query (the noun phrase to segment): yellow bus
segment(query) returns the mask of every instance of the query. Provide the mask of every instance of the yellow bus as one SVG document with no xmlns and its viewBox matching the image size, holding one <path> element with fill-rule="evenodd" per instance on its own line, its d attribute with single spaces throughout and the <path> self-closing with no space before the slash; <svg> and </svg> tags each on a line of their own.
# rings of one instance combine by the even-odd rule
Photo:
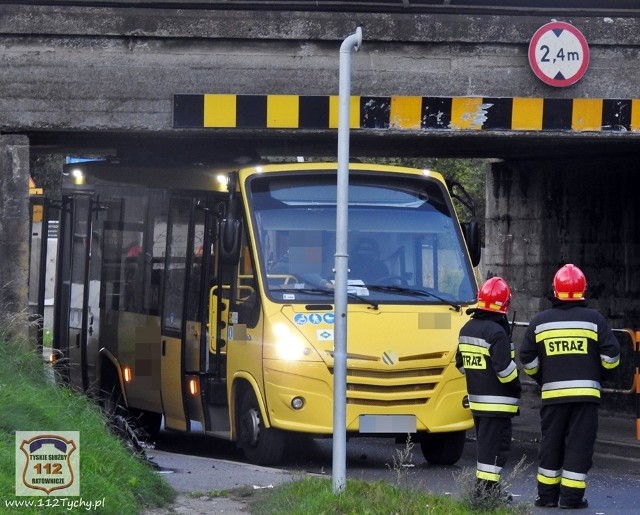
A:
<svg viewBox="0 0 640 515">
<path fill-rule="evenodd" d="M 304 163 L 249 166 L 238 170 L 204 165 L 185 166 L 139 165 L 106 161 L 68 165 L 64 173 L 54 315 L 54 344 L 60 378 L 99 399 L 105 407 L 125 414 L 152 438 L 161 429 L 195 431 L 236 442 L 250 463 L 277 464 L 294 436 L 331 437 L 333 430 L 334 272 L 336 237 L 337 164 L 333 163 Z M 475 303 L 477 290 L 473 269 L 481 257 L 477 221 L 459 224 L 451 194 L 469 205 L 469 197 L 451 192 L 438 172 L 400 167 L 353 163 L 349 165 L 348 218 L 348 300 L 346 426 L 349 437 L 372 435 L 419 442 L 425 459 L 434 464 L 453 464 L 460 458 L 472 421 L 467 403 L 464 378 L 454 367 L 458 331 L 467 319 L 464 308 Z"/>
</svg>

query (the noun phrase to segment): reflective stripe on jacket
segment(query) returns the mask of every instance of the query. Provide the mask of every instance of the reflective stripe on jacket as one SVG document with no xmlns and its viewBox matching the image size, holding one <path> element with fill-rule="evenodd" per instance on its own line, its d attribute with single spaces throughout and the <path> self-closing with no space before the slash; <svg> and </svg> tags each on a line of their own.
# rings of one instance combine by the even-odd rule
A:
<svg viewBox="0 0 640 515">
<path fill-rule="evenodd" d="M 456 366 L 466 377 L 470 408 L 474 415 L 491 415 L 510 416 L 517 414 L 521 388 L 516 364 L 513 359 L 513 345 L 504 327 L 491 318 L 504 316 L 502 315 L 480 315 L 466 323 L 460 331 L 458 349 L 456 355 Z"/>
<path fill-rule="evenodd" d="M 558 302 L 553 307 L 542 312 L 532 319 L 526 331 L 520 350 L 520 357 L 525 373 L 533 377 L 542 387 L 541 397 L 543 403 L 573 402 L 577 401 L 600 402 L 601 380 L 602 372 L 616 367 L 620 360 L 620 350 L 619 343 L 602 315 L 595 310 L 587 308 L 584 302 Z"/>
</svg>

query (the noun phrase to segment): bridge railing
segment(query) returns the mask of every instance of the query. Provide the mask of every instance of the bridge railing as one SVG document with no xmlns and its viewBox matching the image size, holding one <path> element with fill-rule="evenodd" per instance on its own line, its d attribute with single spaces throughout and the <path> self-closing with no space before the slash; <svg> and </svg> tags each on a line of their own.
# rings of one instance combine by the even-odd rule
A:
<svg viewBox="0 0 640 515">
<path fill-rule="evenodd" d="M 614 393 L 631 394 L 635 393 L 637 380 L 636 370 L 635 355 L 638 349 L 638 342 L 637 338 L 640 333 L 636 332 L 631 329 L 614 329 L 613 331 L 620 343 L 620 364 L 617 368 L 613 370 L 603 382 L 603 391 L 607 393 Z"/>
</svg>

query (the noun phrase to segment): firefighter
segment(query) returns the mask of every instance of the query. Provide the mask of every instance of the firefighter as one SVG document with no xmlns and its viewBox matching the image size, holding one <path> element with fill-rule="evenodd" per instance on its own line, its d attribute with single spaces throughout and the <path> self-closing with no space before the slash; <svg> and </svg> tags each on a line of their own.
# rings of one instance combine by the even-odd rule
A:
<svg viewBox="0 0 640 515">
<path fill-rule="evenodd" d="M 526 374 L 534 378 L 541 387 L 541 437 L 538 456 L 537 495 L 534 506 L 579 509 L 588 507 L 588 502 L 584 496 L 587 472 L 591 469 L 593 450 L 597 432 L 602 372 L 617 367 L 620 359 L 619 343 L 602 315 L 595 310 L 586 307 L 585 295 L 587 283 L 584 273 L 574 264 L 566 264 L 559 269 L 553 279 L 554 298 L 551 307 L 535 316 L 527 328 L 520 350 L 520 360 Z"/>
<path fill-rule="evenodd" d="M 503 500 L 511 500 L 511 496 L 504 492 L 499 482 L 502 470 L 507 460 L 511 445 L 512 431 L 512 417 L 519 413 L 519 402 L 521 387 L 516 364 L 514 360 L 514 351 L 509 324 L 506 316 L 511 298 L 510 288 L 502 277 L 493 277 L 484 283 L 478 293 L 478 303 L 476 308 L 466 311 L 472 318 L 461 328 L 455 366 L 466 378 L 469 406 L 473 416 L 476 436 L 477 459 L 475 497 L 494 496 Z"/>
</svg>

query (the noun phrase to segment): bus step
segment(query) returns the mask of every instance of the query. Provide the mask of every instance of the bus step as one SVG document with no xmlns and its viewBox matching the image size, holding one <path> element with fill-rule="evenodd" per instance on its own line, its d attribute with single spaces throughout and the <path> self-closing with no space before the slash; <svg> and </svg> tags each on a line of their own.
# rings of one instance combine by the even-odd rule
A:
<svg viewBox="0 0 640 515">
<path fill-rule="evenodd" d="M 209 377 L 206 381 L 205 393 L 206 399 L 208 404 L 216 406 L 222 406 L 227 404 L 227 393 L 226 388 L 227 384 L 225 380 Z"/>
</svg>

